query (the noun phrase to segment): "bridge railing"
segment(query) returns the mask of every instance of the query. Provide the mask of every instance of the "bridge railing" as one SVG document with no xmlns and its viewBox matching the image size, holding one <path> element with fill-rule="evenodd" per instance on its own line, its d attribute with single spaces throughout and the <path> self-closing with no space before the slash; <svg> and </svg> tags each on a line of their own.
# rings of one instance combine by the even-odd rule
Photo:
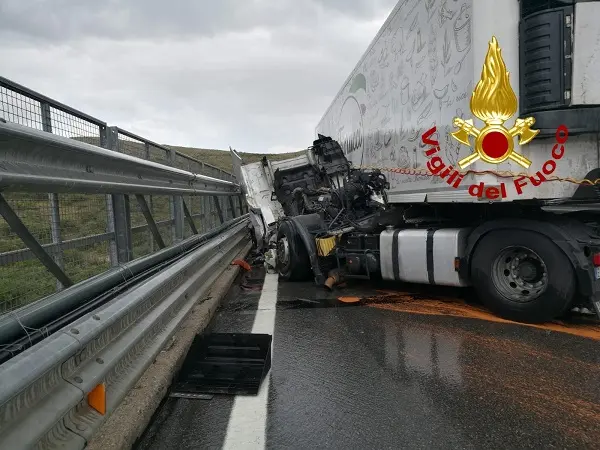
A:
<svg viewBox="0 0 600 450">
<path fill-rule="evenodd" d="M 4 220 L 0 219 L 0 315 L 132 260 L 150 254 L 197 234 L 205 232 L 242 214 L 246 208 L 230 173 L 120 128 L 108 126 L 105 122 L 4 78 L 0 77 L 0 212 Z"/>
</svg>

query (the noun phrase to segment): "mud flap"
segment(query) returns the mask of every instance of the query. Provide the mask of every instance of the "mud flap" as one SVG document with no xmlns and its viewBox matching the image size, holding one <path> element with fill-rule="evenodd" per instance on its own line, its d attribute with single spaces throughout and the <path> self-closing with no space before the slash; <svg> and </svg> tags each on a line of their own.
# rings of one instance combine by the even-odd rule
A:
<svg viewBox="0 0 600 450">
<path fill-rule="evenodd" d="M 598 318 L 600 319 L 600 293 L 597 293 L 592 299 L 592 303 L 594 307 Z"/>
</svg>

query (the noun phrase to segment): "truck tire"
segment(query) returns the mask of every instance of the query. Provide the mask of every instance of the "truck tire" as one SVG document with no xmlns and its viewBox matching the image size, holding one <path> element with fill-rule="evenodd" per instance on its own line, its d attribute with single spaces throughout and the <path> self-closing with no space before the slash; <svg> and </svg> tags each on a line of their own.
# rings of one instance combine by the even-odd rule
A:
<svg viewBox="0 0 600 450">
<path fill-rule="evenodd" d="M 488 308 L 500 316 L 510 320 L 533 323 L 549 321 L 563 315 L 572 303 L 576 290 L 576 283 L 574 271 L 568 258 L 550 239 L 532 231 L 520 230 L 498 230 L 485 235 L 474 249 L 470 273 L 472 282 L 479 297 Z"/>
<path fill-rule="evenodd" d="M 284 222 L 279 227 L 277 237 L 277 268 L 281 276 L 285 279 L 291 281 L 305 281 L 311 279 L 312 271 L 311 266 L 307 250 L 299 235 L 288 222 Z"/>
</svg>

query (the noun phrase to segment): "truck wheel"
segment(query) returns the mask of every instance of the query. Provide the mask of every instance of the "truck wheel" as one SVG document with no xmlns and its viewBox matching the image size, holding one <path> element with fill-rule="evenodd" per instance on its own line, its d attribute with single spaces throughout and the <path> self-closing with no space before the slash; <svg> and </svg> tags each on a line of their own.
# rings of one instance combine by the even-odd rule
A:
<svg viewBox="0 0 600 450">
<path fill-rule="evenodd" d="M 306 248 L 300 237 L 288 223 L 284 222 L 278 229 L 277 240 L 277 267 L 280 274 L 284 279 L 292 281 L 305 281 L 311 278 L 312 271 L 310 262 Z"/>
<path fill-rule="evenodd" d="M 572 302 L 576 291 L 575 273 L 569 260 L 551 240 L 535 232 L 518 230 L 502 230 L 487 234 L 475 248 L 471 264 L 471 279 L 479 297 L 488 308 L 504 318 L 524 322 L 545 322 L 560 316 L 565 313 Z"/>
</svg>

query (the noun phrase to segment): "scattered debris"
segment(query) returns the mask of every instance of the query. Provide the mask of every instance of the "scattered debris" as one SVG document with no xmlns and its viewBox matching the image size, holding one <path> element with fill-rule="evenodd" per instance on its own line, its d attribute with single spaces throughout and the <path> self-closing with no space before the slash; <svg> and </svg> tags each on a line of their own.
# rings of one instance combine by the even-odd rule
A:
<svg viewBox="0 0 600 450">
<path fill-rule="evenodd" d="M 261 383 L 271 368 L 271 348 L 272 336 L 267 334 L 219 333 L 211 333 L 197 336 L 191 346 L 170 396 L 209 394 L 235 394 L 256 395 L 259 390 Z"/>
<path fill-rule="evenodd" d="M 237 265 L 244 269 L 247 272 L 251 271 L 251 266 L 245 261 L 240 259 L 236 259 L 230 264 L 233 265 Z"/>
<path fill-rule="evenodd" d="M 264 266 L 268 273 L 276 273 L 276 263 L 277 259 L 276 254 L 276 250 L 274 249 L 269 249 L 264 255 Z"/>
</svg>

